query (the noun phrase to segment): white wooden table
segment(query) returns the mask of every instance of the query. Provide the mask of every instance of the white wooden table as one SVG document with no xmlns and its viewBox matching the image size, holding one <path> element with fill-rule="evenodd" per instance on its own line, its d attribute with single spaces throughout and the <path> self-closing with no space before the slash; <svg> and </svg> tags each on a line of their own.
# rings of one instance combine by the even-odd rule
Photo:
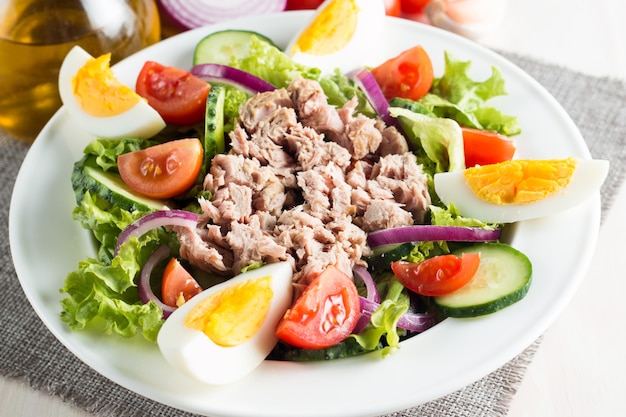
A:
<svg viewBox="0 0 626 417">
<path fill-rule="evenodd" d="M 623 414 L 624 408 L 622 401 L 626 386 L 626 311 L 622 306 L 622 294 L 626 294 L 626 276 L 620 280 L 617 271 L 624 275 L 622 260 L 626 252 L 626 240 L 621 236 L 626 229 L 626 186 L 615 201 L 613 209 L 605 221 L 599 237 L 599 244 L 586 279 L 572 302 L 546 333 L 540 348 L 512 404 L 508 417 L 562 417 L 615 416 Z M 626 78 L 626 0 L 502 0 L 507 2 L 507 10 L 504 21 L 498 31 L 479 41 L 491 47 L 532 57 L 592 75 Z M 0 377 L 0 415 L 16 417 L 88 417 L 89 414 L 65 404 L 57 398 L 32 389 L 21 383 Z"/>
</svg>

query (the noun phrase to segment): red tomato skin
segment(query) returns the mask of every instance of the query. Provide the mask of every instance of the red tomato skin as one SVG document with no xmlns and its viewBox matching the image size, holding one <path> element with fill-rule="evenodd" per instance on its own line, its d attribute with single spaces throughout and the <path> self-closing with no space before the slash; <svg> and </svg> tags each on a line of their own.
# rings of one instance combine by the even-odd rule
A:
<svg viewBox="0 0 626 417">
<path fill-rule="evenodd" d="M 329 266 L 311 282 L 286 313 L 278 324 L 276 330 L 277 337 L 283 341 L 293 346 L 309 349 L 319 349 L 333 346 L 344 340 L 354 329 L 360 315 L 360 301 L 356 287 L 352 279 L 334 266 Z"/>
<path fill-rule="evenodd" d="M 470 254 L 464 253 L 461 257 L 451 254 L 438 256 L 431 258 L 419 263 L 415 263 L 403 261 L 392 262 L 391 266 L 394 273 L 397 278 L 405 287 L 414 292 L 426 296 L 438 296 L 450 293 L 457 290 L 470 281 L 473 277 L 478 269 L 480 262 L 480 258 L 479 254 Z"/>
<path fill-rule="evenodd" d="M 136 83 L 136 92 L 148 101 L 148 104 L 156 110 L 167 123 L 178 125 L 191 125 L 202 121 L 205 116 L 206 106 L 206 100 L 211 86 L 204 80 L 176 67 L 166 66 L 153 61 L 147 61 L 138 75 Z"/>
<path fill-rule="evenodd" d="M 431 88 L 434 78 L 434 74 L 431 60 L 427 53 L 422 46 L 418 45 L 404 51 L 397 56 L 389 59 L 378 66 L 372 69 L 372 73 L 376 79 L 382 90 L 385 97 L 389 100 L 395 97 L 399 97 L 414 100 L 418 100 L 426 94 Z"/>
<path fill-rule="evenodd" d="M 401 14 L 401 0 L 385 0 L 385 4 L 386 14 L 388 16 L 399 17 Z"/>
<path fill-rule="evenodd" d="M 296 10 L 311 9 L 315 9 L 321 5 L 324 0 L 288 0 L 286 6 L 285 10 Z M 397 17 L 401 15 L 401 0 L 385 0 L 386 15 Z"/>
<path fill-rule="evenodd" d="M 325 0 L 288 0 L 286 6 L 285 10 L 297 10 L 312 9 L 316 9 Z"/>
<path fill-rule="evenodd" d="M 180 263 L 174 256 L 168 263 L 163 273 L 162 288 L 162 299 L 163 303 L 171 307 L 178 307 L 177 301 L 181 293 L 185 302 L 194 296 L 202 292 L 202 289 L 193 277 Z"/>
<path fill-rule="evenodd" d="M 514 141 L 506 136 L 495 132 L 463 127 L 462 130 L 464 143 L 465 163 L 467 168 L 479 165 L 488 165 L 510 160 L 513 158 L 516 148 Z"/>
<path fill-rule="evenodd" d="M 412 14 L 423 13 L 424 9 L 428 4 L 432 0 L 400 0 L 401 10 L 404 13 L 408 14 Z"/>
<path fill-rule="evenodd" d="M 141 150 L 127 153 L 118 156 L 118 169 L 123 180 L 132 190 L 149 197 L 159 199 L 167 199 L 178 195 L 185 191 L 193 185 L 201 170 L 203 157 L 203 146 L 197 138 L 174 140 Z"/>
</svg>

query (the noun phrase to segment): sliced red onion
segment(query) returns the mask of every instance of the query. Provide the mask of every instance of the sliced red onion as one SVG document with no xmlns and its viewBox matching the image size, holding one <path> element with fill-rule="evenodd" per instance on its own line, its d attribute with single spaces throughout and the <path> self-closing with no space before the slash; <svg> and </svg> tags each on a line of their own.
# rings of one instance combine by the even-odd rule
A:
<svg viewBox="0 0 626 417">
<path fill-rule="evenodd" d="M 353 269 L 354 275 L 363 281 L 365 285 L 367 292 L 366 299 L 379 303 L 380 301 L 380 297 L 378 289 L 374 280 L 372 276 L 366 268 L 362 266 L 355 266 Z"/>
<path fill-rule="evenodd" d="M 248 0 L 244 1 L 222 0 L 160 0 L 161 10 L 176 23 L 184 28 L 189 29 L 246 16 L 251 16 L 284 11 L 286 4 L 286 0 Z"/>
<path fill-rule="evenodd" d="M 433 314 L 429 313 L 419 313 L 407 312 L 402 315 L 397 322 L 397 326 L 404 329 L 415 332 L 422 332 L 436 325 L 439 321 L 438 317 Z"/>
<path fill-rule="evenodd" d="M 362 280 L 365 285 L 367 294 L 363 299 L 376 303 L 380 303 L 380 295 L 373 277 L 365 267 L 357 265 L 353 269 L 354 276 Z M 361 314 L 353 332 L 354 333 L 359 333 L 369 323 L 372 312 L 365 311 L 363 303 L 361 301 Z"/>
<path fill-rule="evenodd" d="M 361 68 L 350 72 L 347 76 L 354 81 L 364 94 L 380 118 L 389 126 L 395 126 L 398 120 L 390 115 L 388 102 L 372 72 L 365 68 Z"/>
<path fill-rule="evenodd" d="M 477 227 L 451 226 L 417 225 L 412 226 L 406 226 L 382 230 L 370 233 L 367 238 L 368 244 L 373 247 L 410 242 L 437 241 L 490 242 L 496 241 L 500 238 L 501 229 L 496 229 L 490 230 Z"/>
<path fill-rule="evenodd" d="M 154 301 L 163 311 L 163 318 L 166 319 L 176 308 L 164 304 L 153 292 L 150 284 L 152 272 L 156 265 L 165 259 L 170 256 L 170 250 L 167 245 L 163 244 L 156 249 L 149 257 L 141 270 L 138 285 L 138 291 L 140 299 L 144 305 L 150 301 Z"/>
<path fill-rule="evenodd" d="M 215 82 L 226 83 L 246 90 L 254 94 L 257 93 L 276 90 L 276 87 L 270 83 L 256 76 L 244 71 L 226 65 L 210 63 L 194 65 L 190 71 L 192 74 L 209 82 Z"/>
<path fill-rule="evenodd" d="M 422 332 L 432 327 L 439 322 L 438 317 L 430 313 L 418 313 L 408 312 L 401 315 L 397 323 L 397 326 L 406 330 L 417 332 Z M 372 314 L 380 307 L 379 303 L 369 300 L 364 297 L 360 297 L 360 303 L 362 314 L 360 319 L 355 329 L 354 333 L 358 333 L 366 326 L 370 319 Z M 360 330 L 358 326 L 362 326 Z"/>
<path fill-rule="evenodd" d="M 122 244 L 129 240 L 131 236 L 137 237 L 142 235 L 155 228 L 165 226 L 185 226 L 195 228 L 198 220 L 198 215 L 189 211 L 181 210 L 159 210 L 150 213 L 140 218 L 125 228 L 119 235 L 116 244 L 115 253 L 116 255 Z"/>
</svg>

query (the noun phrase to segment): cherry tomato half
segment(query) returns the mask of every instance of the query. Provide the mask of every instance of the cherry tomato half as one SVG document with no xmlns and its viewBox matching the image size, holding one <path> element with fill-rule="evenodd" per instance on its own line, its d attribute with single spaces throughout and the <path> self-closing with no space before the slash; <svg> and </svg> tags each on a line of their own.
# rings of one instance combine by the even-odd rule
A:
<svg viewBox="0 0 626 417">
<path fill-rule="evenodd" d="M 360 313 L 360 301 L 355 284 L 346 274 L 333 266 L 329 266 L 318 276 L 313 280 L 296 300 L 294 304 L 285 314 L 276 328 L 277 337 L 287 343 L 300 348 L 317 349 L 333 346 L 345 339 L 353 330 L 357 323 Z"/>
<path fill-rule="evenodd" d="M 426 94 L 430 89 L 432 85 L 434 77 L 432 63 L 429 56 L 423 48 L 418 45 L 407 50 L 401 53 L 397 56 L 386 61 L 380 65 L 372 69 L 373 74 L 381 88 L 386 98 L 389 100 L 395 97 L 407 98 L 413 100 L 418 100 Z"/>
<path fill-rule="evenodd" d="M 412 14 L 423 13 L 424 9 L 428 4 L 432 0 L 400 0 L 401 5 L 401 9 L 403 13 Z"/>
<path fill-rule="evenodd" d="M 286 5 L 285 10 L 295 10 L 312 9 L 316 9 L 325 0 L 288 0 Z"/>
<path fill-rule="evenodd" d="M 391 264 L 393 272 L 399 281 L 407 288 L 415 293 L 427 296 L 437 296 L 450 293 L 460 288 L 469 282 L 475 274 L 478 269 L 480 261 L 480 256 L 476 253 L 464 253 L 461 257 L 451 254 L 438 256 L 431 258 L 419 263 L 415 263 L 404 261 L 396 261 Z"/>
<path fill-rule="evenodd" d="M 183 139 L 167 142 L 140 150 L 123 154 L 118 157 L 118 169 L 123 180 L 131 189 L 143 195 L 153 198 L 164 199 L 173 197 L 182 193 L 193 185 L 200 172 L 203 158 L 203 146 L 197 138 Z"/>
<path fill-rule="evenodd" d="M 296 10 L 311 9 L 315 9 L 321 5 L 324 0 L 288 0 L 286 6 L 285 10 Z M 400 16 L 401 10 L 401 0 L 385 0 L 386 14 L 390 16 Z"/>
<path fill-rule="evenodd" d="M 516 149 L 514 141 L 504 135 L 499 134 L 495 132 L 463 127 L 462 130 L 464 144 L 465 162 L 467 168 L 479 165 L 488 165 L 510 160 L 512 159 Z"/>
<path fill-rule="evenodd" d="M 182 296 L 184 303 L 203 290 L 192 276 L 180 263 L 176 258 L 171 258 L 164 270 L 162 278 L 162 300 L 164 304 L 173 307 L 179 307 L 179 298 Z"/>
<path fill-rule="evenodd" d="M 390 16 L 399 17 L 401 13 L 401 0 L 385 0 L 385 3 L 386 15 Z"/>
<path fill-rule="evenodd" d="M 206 99 L 211 86 L 204 80 L 176 67 L 166 66 L 153 61 L 147 61 L 140 72 L 136 82 L 136 92 L 145 99 L 161 116 L 166 122 L 178 125 L 191 125 L 202 121 L 205 115 L 206 105 Z"/>
</svg>

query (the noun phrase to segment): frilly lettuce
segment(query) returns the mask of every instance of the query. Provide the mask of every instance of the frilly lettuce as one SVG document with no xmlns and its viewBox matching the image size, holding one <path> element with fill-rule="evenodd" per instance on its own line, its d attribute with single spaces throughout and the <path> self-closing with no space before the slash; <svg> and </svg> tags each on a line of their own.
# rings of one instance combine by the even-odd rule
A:
<svg viewBox="0 0 626 417">
<path fill-rule="evenodd" d="M 427 116 L 404 108 L 396 107 L 389 108 L 390 114 L 398 119 L 403 130 L 417 152 L 423 151 L 429 159 L 435 163 L 435 172 L 445 172 L 465 169 L 465 163 L 462 132 L 458 123 L 451 119 Z"/>
<path fill-rule="evenodd" d="M 487 105 L 487 102 L 493 98 L 507 94 L 505 87 L 505 81 L 498 67 L 491 67 L 491 76 L 483 81 L 475 81 L 469 75 L 471 61 L 460 61 L 448 52 L 445 52 L 445 67 L 443 76 L 435 79 L 430 92 L 418 101 L 439 117 L 453 118 L 463 126 L 486 130 L 492 130 L 508 136 L 519 134 L 521 130 L 516 117 L 508 115 L 493 107 Z"/>
<path fill-rule="evenodd" d="M 367 351 L 376 350 L 380 349 L 383 357 L 395 352 L 399 347 L 400 337 L 406 333 L 404 330 L 397 327 L 397 323 L 401 316 L 408 311 L 410 304 L 410 299 L 406 289 L 395 277 L 391 272 L 378 277 L 377 284 L 381 297 L 380 307 L 372 314 L 370 322 L 363 331 L 358 334 L 349 335 L 354 339 Z M 379 344 L 383 336 L 386 338 L 382 348 Z"/>
<path fill-rule="evenodd" d="M 98 243 L 98 258 L 89 258 L 79 263 L 78 268 L 68 274 L 60 292 L 68 295 L 61 301 L 63 309 L 60 317 L 73 329 L 82 329 L 90 324 L 102 326 L 106 334 L 114 333 L 126 337 L 131 337 L 140 332 L 148 341 L 155 341 L 163 320 L 161 308 L 153 303 L 144 304 L 139 300 L 136 281 L 142 265 L 164 238 L 163 232 L 151 231 L 139 239 L 133 238 L 121 247 L 117 256 L 112 256 L 119 232 L 131 222 L 144 213 L 131 213 L 112 206 L 87 192 L 81 202 L 74 210 L 74 218 L 92 232 Z"/>
</svg>

